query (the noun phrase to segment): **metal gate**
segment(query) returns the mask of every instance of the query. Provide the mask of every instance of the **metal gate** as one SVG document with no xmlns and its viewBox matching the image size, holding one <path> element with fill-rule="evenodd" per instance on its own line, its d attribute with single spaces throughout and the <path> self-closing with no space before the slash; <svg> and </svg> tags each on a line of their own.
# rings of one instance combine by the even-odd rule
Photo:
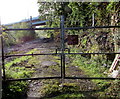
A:
<svg viewBox="0 0 120 99">
<path fill-rule="evenodd" d="M 31 80 L 46 79 L 97 79 L 106 80 L 104 79 L 109 80 L 114 80 L 117 78 L 113 78 L 107 77 L 108 78 L 101 77 L 103 78 L 99 77 L 67 77 L 66 74 L 65 63 L 65 59 L 66 55 L 86 55 L 86 54 L 90 55 L 101 54 L 99 55 L 104 54 L 120 54 L 120 53 L 71 53 L 69 48 L 66 48 L 65 47 L 65 30 L 79 30 L 86 29 L 107 28 L 119 28 L 120 26 L 102 26 L 86 27 L 65 27 L 64 24 L 65 20 L 64 22 L 64 16 L 61 16 L 60 25 L 60 27 L 54 28 L 37 28 L 19 29 L 20 28 L 16 29 L 8 29 L 4 30 L 3 31 L 1 27 L 1 31 L 2 30 L 1 32 L 0 34 L 2 34 L 2 32 L 6 31 L 18 31 L 22 30 L 26 31 L 37 30 L 60 30 L 61 32 L 61 46 L 59 50 L 61 51 L 59 53 L 57 48 L 55 53 L 49 53 L 45 54 L 47 53 L 41 54 L 27 54 L 11 55 L 5 55 L 4 53 L 3 38 L 1 35 L 1 51 L 2 55 L 1 53 L 2 57 L 1 55 L 2 61 L 3 77 L 3 81 L 20 81 Z M 6 78 L 5 65 L 5 59 L 9 57 L 25 56 L 32 56 L 35 55 L 33 56 L 42 55 L 60 55 L 61 57 L 61 75 L 57 77 L 39 77 L 35 78 L 15 79 L 8 79 Z M 65 50 L 67 49 L 68 51 L 66 54 Z M 119 79 L 118 77 L 117 79 Z"/>
</svg>

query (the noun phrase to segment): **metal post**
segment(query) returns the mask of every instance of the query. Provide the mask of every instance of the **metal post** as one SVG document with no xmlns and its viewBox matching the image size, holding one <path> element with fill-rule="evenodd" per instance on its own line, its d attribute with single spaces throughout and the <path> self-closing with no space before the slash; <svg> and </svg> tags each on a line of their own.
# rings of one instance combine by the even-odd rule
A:
<svg viewBox="0 0 120 99">
<path fill-rule="evenodd" d="M 4 58 L 4 49 L 3 40 L 2 31 L 2 27 L 0 27 L 0 47 L 1 49 L 0 50 L 2 59 L 1 60 L 3 61 L 1 61 L 3 73 L 3 80 L 5 81 L 6 80 L 5 73 L 5 65 L 4 61 L 5 63 Z"/>
<path fill-rule="evenodd" d="M 62 49 L 61 58 L 61 76 L 63 80 L 65 77 L 65 56 L 64 52 L 65 50 L 64 37 L 64 16 L 62 14 L 61 19 L 61 27 L 60 25 L 61 31 L 61 51 Z"/>
<path fill-rule="evenodd" d="M 30 16 L 30 27 L 32 30 L 32 16 Z"/>
<path fill-rule="evenodd" d="M 2 98 L 2 59 L 0 56 L 0 94 L 0 99 Z M 1 21 L 0 23 L 0 55 L 1 56 L 2 56 L 2 52 L 1 48 L 2 48 L 1 44 L 2 32 Z"/>
</svg>

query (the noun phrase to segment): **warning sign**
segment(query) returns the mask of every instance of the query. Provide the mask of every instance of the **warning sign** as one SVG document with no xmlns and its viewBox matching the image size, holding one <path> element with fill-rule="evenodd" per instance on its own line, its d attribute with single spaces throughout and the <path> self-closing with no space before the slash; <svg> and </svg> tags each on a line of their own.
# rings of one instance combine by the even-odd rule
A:
<svg viewBox="0 0 120 99">
<path fill-rule="evenodd" d="M 78 35 L 68 35 L 68 39 L 67 37 L 68 41 L 68 45 L 77 45 L 78 43 Z"/>
</svg>

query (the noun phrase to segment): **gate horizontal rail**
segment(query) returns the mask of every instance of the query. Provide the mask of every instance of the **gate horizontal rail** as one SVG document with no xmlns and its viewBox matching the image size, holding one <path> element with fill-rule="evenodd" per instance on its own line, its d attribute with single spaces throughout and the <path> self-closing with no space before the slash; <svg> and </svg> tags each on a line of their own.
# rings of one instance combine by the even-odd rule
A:
<svg viewBox="0 0 120 99">
<path fill-rule="evenodd" d="M 58 27 L 54 28 L 23 28 L 11 29 L 6 29 L 2 31 L 18 31 L 23 30 L 27 31 L 38 30 L 57 30 L 61 28 L 56 28 Z"/>
<path fill-rule="evenodd" d="M 90 29 L 103 28 L 120 28 L 120 26 L 96 26 L 92 27 L 68 27 L 63 29 L 68 30 L 75 30 L 86 29 Z M 56 28 L 24 28 L 10 29 L 6 29 L 2 31 L 17 31 L 24 30 L 28 31 L 33 30 L 57 30 L 62 28 L 54 27 Z"/>
<path fill-rule="evenodd" d="M 68 27 L 64 29 L 67 30 L 75 30 L 86 29 L 90 29 L 103 28 L 120 28 L 120 26 L 96 26 L 92 27 Z"/>
<path fill-rule="evenodd" d="M 95 79 L 108 80 L 112 80 L 119 79 L 120 81 L 120 78 L 114 78 L 104 77 L 106 78 L 102 77 L 65 77 L 65 79 Z"/>
<path fill-rule="evenodd" d="M 4 58 L 13 57 L 26 56 L 32 56 L 45 55 L 61 55 L 63 53 L 48 53 L 44 54 L 24 54 L 12 55 L 8 55 L 4 56 Z M 91 54 L 120 54 L 120 53 L 64 53 L 65 55 L 72 54 L 76 55 L 77 54 L 85 55 L 88 54 L 88 55 Z M 0 57 L 2 57 L 1 55 Z"/>
<path fill-rule="evenodd" d="M 78 54 L 82 54 L 80 55 L 85 54 L 89 54 L 87 55 L 92 54 L 120 54 L 120 53 L 63 53 L 66 54 L 75 54 L 73 55 Z"/>
<path fill-rule="evenodd" d="M 4 80 L 5 82 L 16 81 L 23 81 L 30 80 L 34 80 L 47 79 L 59 79 L 63 77 L 38 77 L 36 78 L 29 78 L 17 79 L 8 79 Z"/>
<path fill-rule="evenodd" d="M 16 81 L 23 81 L 30 80 L 34 80 L 47 79 L 62 79 L 62 77 L 39 77 L 37 78 L 30 78 L 16 79 L 8 79 L 4 80 L 5 82 Z M 104 77 L 106 78 L 100 77 L 66 77 L 63 79 L 86 79 L 90 80 L 94 79 L 105 80 L 120 80 L 120 78 L 116 78 Z"/>
<path fill-rule="evenodd" d="M 49 54 L 45 53 L 47 54 L 26 54 L 14 55 L 7 55 L 3 57 L 7 58 L 9 57 L 13 57 L 26 56 L 32 56 L 45 55 L 51 55 L 62 54 L 60 53 L 47 53 Z"/>
</svg>

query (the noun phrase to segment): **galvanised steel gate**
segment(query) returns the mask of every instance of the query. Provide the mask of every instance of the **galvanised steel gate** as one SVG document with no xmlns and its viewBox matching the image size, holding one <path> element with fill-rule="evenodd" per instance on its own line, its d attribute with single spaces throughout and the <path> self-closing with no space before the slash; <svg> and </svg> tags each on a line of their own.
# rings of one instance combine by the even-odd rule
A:
<svg viewBox="0 0 120 99">
<path fill-rule="evenodd" d="M 3 38 L 4 37 L 0 36 L 1 40 L 1 53 L 2 57 L 1 55 L 2 61 L 3 77 L 3 81 L 20 81 L 31 80 L 46 79 L 97 79 L 106 80 L 104 79 L 109 80 L 114 80 L 117 78 L 111 78 L 109 77 L 105 78 L 101 77 L 103 78 L 99 77 L 68 77 L 66 76 L 65 63 L 65 59 L 66 55 L 86 55 L 86 54 L 90 55 L 94 54 L 92 55 L 99 54 L 120 54 L 120 53 L 71 53 L 69 48 L 68 50 L 68 53 L 67 53 L 64 51 L 68 48 L 65 48 L 65 30 L 79 30 L 86 29 L 107 28 L 120 28 L 120 26 L 102 26 L 86 27 L 64 27 L 64 16 L 61 16 L 60 25 L 60 27 L 52 28 L 30 28 L 26 29 L 22 28 L 23 29 L 19 28 L 21 29 L 17 28 L 19 29 L 10 29 L 2 30 L 2 26 L 1 29 L 0 34 L 2 34 L 2 32 L 7 31 L 18 31 L 25 30 L 23 31 L 39 30 L 60 30 L 61 32 L 61 46 L 60 51 L 62 51 L 58 53 L 58 49 L 56 49 L 56 53 L 39 54 L 27 54 L 11 55 L 5 55 L 4 53 Z M 8 79 L 6 78 L 5 65 L 5 59 L 9 57 L 25 56 L 32 56 L 35 55 L 33 56 L 40 55 L 60 55 L 61 57 L 61 75 L 57 77 L 39 77 L 35 78 L 15 79 Z M 119 79 L 118 77 L 117 79 Z"/>
</svg>

